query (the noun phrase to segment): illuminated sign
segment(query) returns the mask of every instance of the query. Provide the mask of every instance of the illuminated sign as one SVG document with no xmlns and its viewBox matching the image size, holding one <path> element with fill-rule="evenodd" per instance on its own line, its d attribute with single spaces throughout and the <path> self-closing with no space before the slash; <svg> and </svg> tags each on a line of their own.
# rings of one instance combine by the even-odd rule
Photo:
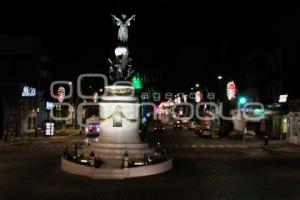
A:
<svg viewBox="0 0 300 200">
<path fill-rule="evenodd" d="M 279 103 L 283 103 L 287 102 L 288 95 L 280 95 L 279 99 Z"/>
<path fill-rule="evenodd" d="M 48 136 L 53 136 L 54 134 L 54 123 L 47 122 L 46 125 L 45 135 Z"/>
<path fill-rule="evenodd" d="M 22 97 L 35 97 L 37 93 L 36 92 L 36 88 L 25 86 L 24 85 L 22 92 Z"/>
<path fill-rule="evenodd" d="M 46 102 L 46 108 L 47 110 L 51 110 L 53 107 L 53 103 L 51 102 Z"/>
</svg>

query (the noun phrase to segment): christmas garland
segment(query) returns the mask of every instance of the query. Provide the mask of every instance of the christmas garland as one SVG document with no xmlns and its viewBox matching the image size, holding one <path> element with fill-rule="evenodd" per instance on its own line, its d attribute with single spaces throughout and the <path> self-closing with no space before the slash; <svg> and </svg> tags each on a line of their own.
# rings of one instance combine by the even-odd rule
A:
<svg viewBox="0 0 300 200">
<path fill-rule="evenodd" d="M 132 90 L 127 88 L 128 89 L 108 89 L 108 92 L 112 94 L 130 94 Z"/>
<path fill-rule="evenodd" d="M 120 106 L 116 106 L 115 110 L 109 117 L 105 118 L 100 118 L 100 121 L 104 121 L 108 119 L 114 118 L 116 116 L 123 118 L 127 120 L 128 120 L 128 121 L 133 123 L 138 121 L 138 119 L 131 119 L 127 118 L 121 110 L 123 108 Z"/>
</svg>

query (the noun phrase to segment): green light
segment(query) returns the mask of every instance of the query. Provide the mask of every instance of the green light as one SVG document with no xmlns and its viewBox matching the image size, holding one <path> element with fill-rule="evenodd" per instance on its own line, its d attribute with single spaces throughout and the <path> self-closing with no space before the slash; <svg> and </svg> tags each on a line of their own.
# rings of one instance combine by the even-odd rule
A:
<svg viewBox="0 0 300 200">
<path fill-rule="evenodd" d="M 134 77 L 132 78 L 132 82 L 136 90 L 139 90 L 143 88 L 143 83 L 142 79 L 139 74 L 138 74 L 134 75 Z"/>
<path fill-rule="evenodd" d="M 240 105 L 244 105 L 247 101 L 247 98 L 245 97 L 240 97 L 238 101 L 238 102 Z"/>
<path fill-rule="evenodd" d="M 260 109 L 256 108 L 258 109 L 254 109 L 254 115 L 260 116 L 258 115 L 264 115 L 265 114 L 265 110 L 264 109 Z"/>
</svg>

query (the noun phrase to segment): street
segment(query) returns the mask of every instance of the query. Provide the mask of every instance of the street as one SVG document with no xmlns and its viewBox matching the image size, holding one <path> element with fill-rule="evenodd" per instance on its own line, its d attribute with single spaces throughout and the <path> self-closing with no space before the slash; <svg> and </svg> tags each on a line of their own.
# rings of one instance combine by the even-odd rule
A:
<svg viewBox="0 0 300 200">
<path fill-rule="evenodd" d="M 167 129 L 166 133 L 159 135 L 152 134 L 147 138 L 152 145 L 158 142 L 171 148 L 174 161 L 173 169 L 166 173 L 154 176 L 120 180 L 95 180 L 65 173 L 60 168 L 60 157 L 63 147 L 67 143 L 76 141 L 76 137 L 71 138 L 60 141 L 42 140 L 24 144 L 0 146 L 0 200 L 25 199 L 36 200 L 53 199 L 123 199 L 218 199 L 299 199 L 300 193 L 299 187 L 300 181 L 300 154 L 296 153 L 262 151 L 256 148 L 248 148 L 242 142 L 225 139 L 200 138 L 191 131 Z"/>
</svg>

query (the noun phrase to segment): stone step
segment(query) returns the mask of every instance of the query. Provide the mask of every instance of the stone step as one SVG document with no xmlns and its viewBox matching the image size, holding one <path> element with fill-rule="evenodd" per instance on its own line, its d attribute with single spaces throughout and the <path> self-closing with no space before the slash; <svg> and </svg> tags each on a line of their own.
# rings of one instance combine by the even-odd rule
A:
<svg viewBox="0 0 300 200">
<path fill-rule="evenodd" d="M 123 179 L 129 177 L 129 171 L 122 169 L 107 169 L 99 168 L 101 169 L 97 169 L 94 171 L 93 178 L 98 179 Z"/>
<path fill-rule="evenodd" d="M 92 150 L 97 155 L 95 156 L 100 156 L 100 158 L 111 158 L 115 159 L 119 158 L 123 158 L 123 157 L 126 151 L 127 152 L 130 158 L 143 158 L 145 154 L 153 153 L 154 151 L 154 149 L 153 148 L 141 149 L 112 149 L 100 148 L 96 148 L 94 149 L 90 147 L 90 148 L 85 149 L 81 152 L 86 156 L 90 156 L 89 155 Z"/>
</svg>

